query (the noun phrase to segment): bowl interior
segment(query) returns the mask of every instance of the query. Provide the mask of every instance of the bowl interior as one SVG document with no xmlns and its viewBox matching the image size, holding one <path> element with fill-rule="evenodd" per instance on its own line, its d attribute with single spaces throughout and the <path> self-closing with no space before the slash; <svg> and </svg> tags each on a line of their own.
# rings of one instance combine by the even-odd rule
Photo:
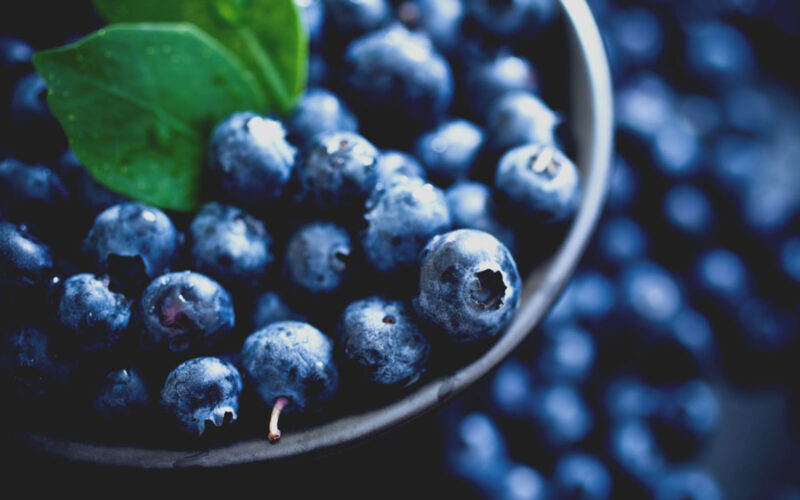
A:
<svg viewBox="0 0 800 500">
<path fill-rule="evenodd" d="M 578 263 L 602 209 L 609 175 L 612 144 L 612 101 L 610 77 L 600 36 L 585 0 L 562 0 L 569 56 L 570 112 L 568 119 L 575 140 L 574 159 L 582 172 L 584 184 L 583 198 L 578 213 L 556 253 L 538 266 L 525 278 L 521 307 L 507 331 L 480 357 L 454 373 L 429 380 L 396 400 L 378 408 L 342 417 L 314 427 L 287 432 L 278 444 L 270 445 L 266 439 L 250 439 L 205 449 L 165 449 L 96 443 L 29 432 L 14 432 L 12 439 L 36 451 L 75 461 L 148 468 L 171 468 L 181 466 L 221 466 L 282 459 L 322 452 L 354 443 L 403 423 L 443 405 L 500 364 L 538 324 L 555 301 Z"/>
</svg>

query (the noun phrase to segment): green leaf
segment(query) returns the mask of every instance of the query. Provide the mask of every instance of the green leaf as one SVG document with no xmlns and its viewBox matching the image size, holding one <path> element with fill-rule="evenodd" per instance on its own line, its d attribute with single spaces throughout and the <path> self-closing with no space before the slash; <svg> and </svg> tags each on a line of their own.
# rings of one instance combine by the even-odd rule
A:
<svg viewBox="0 0 800 500">
<path fill-rule="evenodd" d="M 270 108 L 284 113 L 290 110 L 296 98 L 305 87 L 308 52 L 306 36 L 294 0 L 94 0 L 97 11 L 110 22 L 191 22 L 214 37 L 240 58 L 245 65 L 253 72 L 267 93 Z"/>
<path fill-rule="evenodd" d="M 50 108 L 63 126 L 73 150 L 95 179 L 109 188 L 132 198 L 168 209 L 191 210 L 197 206 L 200 174 L 206 158 L 208 136 L 215 123 L 235 111 L 262 108 L 266 101 L 259 87 L 235 56 L 206 34 L 190 24 L 132 24 L 111 26 L 96 32 L 73 44 L 35 54 L 33 62 L 49 88 L 48 101 Z"/>
</svg>

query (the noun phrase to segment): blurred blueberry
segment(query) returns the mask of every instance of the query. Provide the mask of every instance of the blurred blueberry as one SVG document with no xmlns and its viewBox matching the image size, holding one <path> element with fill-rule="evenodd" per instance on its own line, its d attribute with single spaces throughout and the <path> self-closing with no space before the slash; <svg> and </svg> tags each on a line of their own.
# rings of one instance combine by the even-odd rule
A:
<svg viewBox="0 0 800 500">
<path fill-rule="evenodd" d="M 330 69 L 328 64 L 324 58 L 318 53 L 311 53 L 309 56 L 307 81 L 307 85 L 309 88 L 322 87 L 326 86 L 328 82 L 330 74 Z"/>
<path fill-rule="evenodd" d="M 358 120 L 336 95 L 324 89 L 318 88 L 312 88 L 305 93 L 296 104 L 294 108 L 284 122 L 286 126 L 288 139 L 298 146 L 303 148 L 317 133 L 342 131 L 357 132 L 358 128 Z"/>
<path fill-rule="evenodd" d="M 619 211 L 630 209 L 637 197 L 640 190 L 639 176 L 636 170 L 621 156 L 617 155 L 614 159 L 614 166 L 612 171 L 606 205 L 608 209 Z"/>
<path fill-rule="evenodd" d="M 618 126 L 622 129 L 643 140 L 649 141 L 655 138 L 657 134 L 668 122 L 673 117 L 675 96 L 669 85 L 657 75 L 649 73 L 640 73 L 619 88 L 615 103 L 615 115 Z"/>
<path fill-rule="evenodd" d="M 670 348 L 680 350 L 684 357 L 680 364 L 683 368 L 692 363 L 702 370 L 710 368 L 716 357 L 716 340 L 711 325 L 706 317 L 699 312 L 688 308 L 683 308 L 679 314 L 674 318 L 668 330 L 666 341 L 671 344 Z"/>
<path fill-rule="evenodd" d="M 787 348 L 795 342 L 798 336 L 798 320 L 795 315 L 779 306 L 762 299 L 754 298 L 738 304 L 735 310 L 737 322 L 740 330 L 739 334 L 744 345 L 744 349 L 752 355 L 761 354 L 772 354 L 793 353 Z M 769 368 L 777 368 L 775 365 Z"/>
<path fill-rule="evenodd" d="M 464 16 L 464 7 L 461 0 L 408 0 L 399 5 L 397 15 L 399 20 L 411 29 L 420 29 L 428 35 L 438 50 L 446 54 L 453 52 L 460 41 L 462 20 Z"/>
<path fill-rule="evenodd" d="M 558 12 L 558 6 L 556 0 L 512 0 L 501 2 L 496 2 L 492 0 L 464 0 L 468 14 L 478 25 L 489 33 L 499 38 L 506 39 L 529 37 L 554 20 Z"/>
<path fill-rule="evenodd" d="M 490 233 L 506 245 L 513 254 L 516 250 L 515 235 L 512 229 L 502 222 L 497 212 L 497 208 L 490 188 L 483 184 L 470 181 L 464 181 L 455 184 L 448 189 L 445 194 L 448 206 L 450 210 L 453 225 L 455 229 L 465 228 L 481 230 Z"/>
<path fill-rule="evenodd" d="M 555 498 L 562 500 L 608 500 L 611 495 L 611 476 L 603 463 L 593 456 L 581 453 L 572 453 L 561 458 L 556 464 L 553 481 L 553 487 L 555 491 Z"/>
<path fill-rule="evenodd" d="M 504 500 L 544 500 L 549 499 L 547 485 L 541 474 L 529 466 L 521 464 L 512 464 L 506 471 L 503 480 L 498 498 Z"/>
<path fill-rule="evenodd" d="M 714 390 L 705 382 L 701 380 L 693 380 L 667 390 L 662 406 L 655 416 L 656 428 L 658 433 L 662 435 L 662 441 L 668 453 L 683 457 L 694 452 L 700 444 L 716 428 L 720 412 L 719 404 Z"/>
<path fill-rule="evenodd" d="M 613 16 L 610 20 L 609 34 L 614 44 L 614 51 L 616 56 L 623 59 L 624 63 L 630 63 L 640 66 L 645 66 L 653 63 L 660 55 L 664 46 L 664 34 L 660 20 L 652 11 L 639 7 L 630 7 L 615 11 Z"/>
<path fill-rule="evenodd" d="M 574 287 L 570 282 L 561 293 L 555 303 L 549 311 L 544 320 L 543 326 L 547 327 L 560 325 L 571 322 L 576 319 L 575 315 L 574 300 Z"/>
<path fill-rule="evenodd" d="M 695 278 L 699 290 L 715 302 L 721 305 L 738 306 L 741 299 L 748 295 L 751 285 L 751 278 L 745 263 L 739 255 L 727 249 L 719 248 L 710 250 L 698 256 L 695 266 Z"/>
<path fill-rule="evenodd" d="M 652 147 L 653 162 L 660 174 L 669 177 L 686 177 L 697 173 L 701 152 L 701 144 L 697 133 L 688 121 L 678 118 L 674 118 L 667 121 L 656 133 Z"/>
<path fill-rule="evenodd" d="M 687 121 L 692 128 L 701 136 L 706 136 L 718 130 L 722 123 L 722 111 L 717 100 L 705 96 L 693 94 L 681 96 L 677 105 L 677 110 L 681 118 Z"/>
<path fill-rule="evenodd" d="M 683 302 L 682 292 L 678 283 L 668 271 L 654 263 L 644 261 L 634 264 L 625 269 L 620 278 L 620 300 L 622 309 L 636 325 L 663 330 L 680 312 Z"/>
<path fill-rule="evenodd" d="M 48 158 L 56 155 L 66 146 L 66 141 L 63 131 L 48 107 L 46 97 L 48 92 L 44 81 L 38 73 L 32 73 L 19 80 L 12 93 L 10 108 L 11 129 L 14 140 L 12 144 L 14 149 L 27 158 Z"/>
<path fill-rule="evenodd" d="M 780 260 L 781 268 L 786 276 L 796 282 L 800 282 L 800 237 L 794 236 L 785 240 L 780 247 Z"/>
<path fill-rule="evenodd" d="M 536 92 L 538 85 L 536 72 L 527 60 L 508 53 L 501 52 L 489 60 L 475 64 L 469 66 L 465 82 L 469 108 L 475 117 L 485 120 L 489 111 L 496 100 L 511 92 Z"/>
<path fill-rule="evenodd" d="M 322 40 L 325 15 L 324 6 L 324 0 L 293 0 L 298 8 L 303 26 L 306 31 L 311 47 L 316 47 L 320 45 Z"/>
<path fill-rule="evenodd" d="M 712 164 L 712 173 L 716 179 L 726 187 L 738 190 L 745 188 L 760 169 L 770 161 L 770 154 L 765 143 L 760 140 L 732 134 L 720 137 L 714 144 Z"/>
<path fill-rule="evenodd" d="M 555 384 L 539 389 L 534 405 L 533 421 L 540 438 L 546 444 L 556 450 L 573 446 L 586 438 L 592 430 L 594 423 L 593 415 L 578 391 L 574 387 L 564 384 Z"/>
<path fill-rule="evenodd" d="M 779 121 L 773 98 L 769 95 L 767 90 L 754 86 L 739 86 L 728 92 L 724 97 L 724 107 L 728 125 L 745 132 L 765 135 L 770 133 Z"/>
<path fill-rule="evenodd" d="M 294 320 L 295 321 L 306 321 L 305 317 L 291 308 L 282 298 L 277 292 L 268 291 L 261 294 L 255 299 L 255 303 L 251 315 L 251 329 L 256 330 L 278 321 Z"/>
<path fill-rule="evenodd" d="M 137 371 L 130 369 L 120 369 L 109 372 L 105 377 L 92 403 L 93 408 L 100 417 L 107 421 L 119 422 L 141 416 L 149 407 L 152 399 L 147 386 Z"/>
<path fill-rule="evenodd" d="M 22 401 L 32 405 L 46 404 L 70 391 L 71 376 L 74 372 L 74 366 L 58 358 L 47 335 L 36 327 L 23 327 L 14 330 L 0 338 L 0 378 L 2 382 L 0 390 L 10 403 Z M 24 412 L 28 406 L 22 405 L 14 410 Z"/>
<path fill-rule="evenodd" d="M 689 66 L 697 76 L 710 85 L 715 86 L 741 82 L 750 78 L 756 74 L 756 59 L 749 41 L 738 29 L 722 22 L 712 20 L 699 22 L 689 25 L 686 29 L 686 59 Z"/>
<path fill-rule="evenodd" d="M 673 471 L 666 474 L 658 482 L 655 489 L 654 500 L 723 500 L 724 496 L 716 481 L 707 472 L 694 468 L 686 468 Z"/>
<path fill-rule="evenodd" d="M 585 267 L 575 274 L 572 284 L 572 301 L 574 314 L 581 321 L 595 325 L 605 321 L 617 302 L 615 286 L 611 280 L 599 272 Z"/>
<path fill-rule="evenodd" d="M 381 152 L 377 167 L 379 178 L 384 187 L 390 186 L 396 182 L 400 182 L 399 177 L 406 177 L 410 178 L 415 177 L 425 180 L 427 177 L 424 169 L 417 160 L 411 155 L 401 151 L 387 150 Z"/>
<path fill-rule="evenodd" d="M 56 243 L 64 232 L 62 215 L 67 207 L 68 192 L 57 173 L 41 165 L 29 166 L 13 160 L 0 161 L 0 212 L 10 220 L 27 226 L 31 230 Z"/>
<path fill-rule="evenodd" d="M 511 148 L 529 143 L 547 144 L 554 144 L 555 140 L 554 131 L 561 120 L 557 114 L 552 110 L 538 97 L 528 92 L 516 91 L 507 93 L 495 100 L 489 111 L 486 126 L 488 146 L 499 152 L 507 151 Z"/>
<path fill-rule="evenodd" d="M 602 221 L 595 240 L 595 248 L 603 262 L 616 267 L 622 266 L 645 257 L 648 249 L 647 235 L 642 227 L 634 220 L 625 216 L 609 217 Z"/>
<path fill-rule="evenodd" d="M 633 418 L 629 418 L 618 422 L 612 426 L 608 435 L 609 441 L 609 453 L 613 461 L 623 472 L 628 477 L 645 486 L 654 484 L 660 477 L 666 466 L 665 458 L 652 432 L 646 424 L 641 420 Z"/>
<path fill-rule="evenodd" d="M 389 21 L 391 13 L 390 6 L 386 0 L 323 0 L 326 18 L 328 24 L 329 34 L 334 35 L 344 40 L 349 40 L 360 35 L 379 28 Z"/>
<path fill-rule="evenodd" d="M 702 238 L 709 235 L 709 230 L 713 222 L 713 211 L 712 206 L 705 192 L 693 184 L 674 184 L 665 194 L 663 200 L 663 212 L 668 225 L 679 232 L 695 238 Z"/>
<path fill-rule="evenodd" d="M 451 474 L 476 486 L 486 493 L 494 491 L 509 465 L 505 441 L 499 429 L 489 416 L 482 413 L 469 413 L 463 417 L 451 427 L 447 429 L 447 444 L 445 448 L 445 465 Z"/>
<path fill-rule="evenodd" d="M 546 329 L 542 338 L 536 365 L 540 373 L 548 380 L 578 384 L 586 381 L 593 367 L 595 356 L 595 344 L 593 338 L 588 332 L 577 326 L 569 324 Z"/>
<path fill-rule="evenodd" d="M 612 380 L 605 386 L 603 399 L 604 409 L 608 417 L 615 421 L 632 418 L 644 419 L 652 417 L 662 406 L 662 394 L 656 389 L 648 385 L 638 377 L 629 375 L 621 375 Z"/>
<path fill-rule="evenodd" d="M 424 166 L 428 175 L 433 181 L 445 186 L 457 181 L 468 178 L 475 164 L 484 141 L 483 131 L 475 125 L 465 120 L 457 119 L 442 124 L 434 130 L 420 136 L 415 145 L 415 153 L 417 157 Z"/>
<path fill-rule="evenodd" d="M 491 403 L 501 416 L 514 419 L 525 419 L 531 415 L 531 406 L 534 396 L 531 380 L 530 370 L 518 360 L 513 358 L 503 363 L 491 379 L 490 392 Z"/>
</svg>

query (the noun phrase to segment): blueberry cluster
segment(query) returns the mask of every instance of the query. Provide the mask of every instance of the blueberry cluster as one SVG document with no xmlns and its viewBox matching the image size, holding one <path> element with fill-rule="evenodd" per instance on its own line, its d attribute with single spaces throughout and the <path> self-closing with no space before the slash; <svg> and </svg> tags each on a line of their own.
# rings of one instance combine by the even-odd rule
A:
<svg viewBox="0 0 800 500">
<path fill-rule="evenodd" d="M 352 400 L 393 397 L 431 371 L 443 373 L 476 356 L 505 331 L 520 303 L 522 285 L 515 254 L 526 270 L 558 244 L 582 194 L 579 171 L 568 157 L 569 138 L 556 133 L 562 118 L 545 103 L 539 78 L 524 48 L 549 27 L 556 14 L 555 2 L 413 1 L 393 5 L 384 0 L 323 0 L 300 4 L 311 47 L 309 87 L 287 116 L 268 115 L 262 110 L 242 110 L 223 119 L 210 131 L 207 162 L 203 174 L 203 205 L 194 213 L 172 213 L 120 196 L 95 182 L 77 158 L 65 148 L 63 135 L 47 107 L 43 80 L 30 69 L 31 46 L 21 38 L 0 38 L 4 101 L 12 104 L 2 120 L 28 140 L 0 142 L 0 283 L 2 294 L 4 348 L 0 368 L 4 388 L 25 404 L 59 405 L 66 399 L 85 402 L 79 421 L 95 422 L 87 413 L 125 431 L 161 414 L 184 434 L 207 434 L 238 420 L 246 420 L 245 403 L 271 410 L 269 439 L 278 440 L 280 414 L 347 411 Z"/>
<path fill-rule="evenodd" d="M 800 102 L 790 89 L 798 80 L 756 57 L 782 46 L 777 41 L 796 40 L 800 27 L 796 2 L 589 0 L 604 36 L 616 87 L 617 157 L 606 210 L 584 262 L 540 329 L 482 388 L 444 416 L 446 468 L 477 497 L 513 499 L 645 499 L 720 500 L 724 498 L 800 499 L 799 488 L 780 484 L 798 479 L 791 465 L 783 475 L 775 465 L 738 469 L 735 462 L 753 464 L 753 453 L 771 456 L 778 445 L 768 439 L 774 429 L 796 449 L 796 438 L 780 422 L 797 422 L 800 291 L 799 269 L 800 177 L 795 154 L 800 123 Z M 780 410 L 759 409 L 766 418 L 757 421 L 741 415 L 734 400 L 749 393 L 772 395 L 785 403 Z M 512 196 L 525 185 L 516 177 L 506 191 L 520 212 L 531 208 L 530 198 Z M 497 167 L 498 182 L 518 165 L 509 155 Z M 556 216 L 561 202 L 553 202 L 549 216 Z M 773 475 L 759 483 L 759 469 Z M 732 429 L 748 428 L 747 438 Z M 710 457 L 726 456 L 724 465 Z"/>
</svg>

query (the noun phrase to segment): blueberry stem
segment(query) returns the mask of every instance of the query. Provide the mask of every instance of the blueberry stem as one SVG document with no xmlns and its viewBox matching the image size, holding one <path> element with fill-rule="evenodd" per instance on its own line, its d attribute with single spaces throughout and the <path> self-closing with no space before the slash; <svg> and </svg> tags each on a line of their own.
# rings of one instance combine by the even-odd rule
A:
<svg viewBox="0 0 800 500">
<path fill-rule="evenodd" d="M 278 397 L 275 402 L 272 410 L 269 425 L 269 431 L 268 438 L 270 442 L 277 442 L 281 436 L 281 432 L 278 427 L 278 420 L 283 409 L 291 403 L 287 397 Z"/>
</svg>

